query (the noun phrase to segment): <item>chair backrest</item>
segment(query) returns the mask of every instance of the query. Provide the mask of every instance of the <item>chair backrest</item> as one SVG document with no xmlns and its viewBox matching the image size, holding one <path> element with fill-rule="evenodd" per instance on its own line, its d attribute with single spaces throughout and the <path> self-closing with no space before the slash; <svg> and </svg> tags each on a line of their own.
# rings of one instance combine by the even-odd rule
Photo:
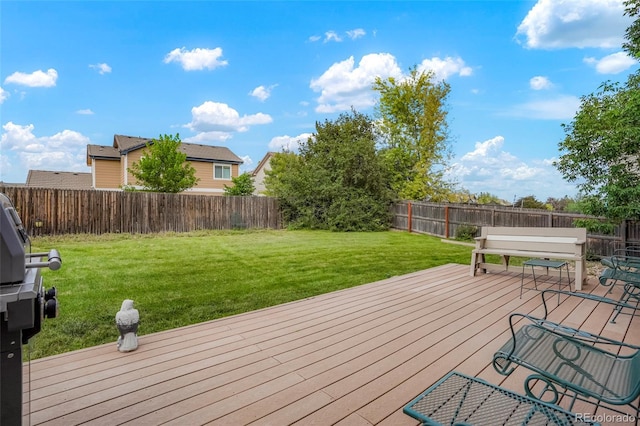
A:
<svg viewBox="0 0 640 426">
<path fill-rule="evenodd" d="M 640 257 L 628 256 L 620 256 L 616 255 L 611 257 L 611 263 L 616 270 L 615 274 L 616 278 L 629 283 L 640 284 Z"/>
</svg>

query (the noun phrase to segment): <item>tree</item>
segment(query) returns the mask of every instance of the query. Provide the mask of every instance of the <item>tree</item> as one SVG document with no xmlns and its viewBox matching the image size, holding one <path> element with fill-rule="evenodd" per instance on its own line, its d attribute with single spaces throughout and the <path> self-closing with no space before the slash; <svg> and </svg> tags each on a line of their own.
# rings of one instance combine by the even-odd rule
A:
<svg viewBox="0 0 640 426">
<path fill-rule="evenodd" d="M 385 80 L 377 77 L 372 88 L 380 94 L 380 99 L 376 109 L 383 141 L 381 153 L 391 177 L 391 186 L 400 198 L 418 200 L 427 199 L 438 201 L 445 198 L 451 187 L 444 179 L 444 170 L 450 158 L 450 139 L 447 118 L 448 113 L 446 102 L 451 88 L 445 81 L 435 82 L 434 72 L 420 72 L 414 67 L 407 78 L 400 80 L 390 77 Z"/>
<path fill-rule="evenodd" d="M 568 181 L 577 183 L 581 198 L 580 205 L 586 214 L 606 217 L 611 225 L 625 219 L 640 219 L 640 187 L 637 183 L 640 179 L 640 73 L 637 71 L 628 77 L 625 85 L 608 81 L 601 85 L 598 92 L 582 97 L 580 107 L 572 122 L 562 126 L 565 132 L 565 138 L 560 144 L 561 155 L 555 165 Z M 633 57 L 640 58 L 640 24 L 637 18 L 628 29 L 626 35 L 627 41 L 623 46 Z M 638 1 L 627 1 L 625 14 L 636 17 L 640 14 Z"/>
<path fill-rule="evenodd" d="M 271 161 L 271 170 L 267 172 L 265 183 L 268 193 L 280 198 L 283 212 L 290 225 L 296 227 L 342 231 L 363 231 L 389 229 L 391 194 L 383 165 L 377 152 L 374 125 L 369 117 L 352 110 L 350 114 L 342 114 L 335 120 L 316 124 L 316 133 L 300 146 L 299 155 L 287 152 L 275 154 Z"/>
<path fill-rule="evenodd" d="M 629 77 L 625 88 L 616 83 L 603 83 L 598 93 L 582 96 L 579 110 L 571 123 L 562 125 L 566 134 L 565 138 L 559 145 L 562 153 L 555 165 L 568 181 L 577 183 L 582 199 L 586 214 L 606 217 L 613 222 L 640 217 L 640 187 L 637 183 L 640 179 L 640 75 L 636 73 Z"/>
<path fill-rule="evenodd" d="M 477 200 L 478 204 L 492 204 L 503 205 L 507 204 L 507 203 L 496 195 L 492 194 L 488 192 L 482 192 L 477 195 Z"/>
<path fill-rule="evenodd" d="M 199 179 L 195 177 L 195 168 L 186 161 L 187 155 L 179 150 L 181 143 L 179 133 L 174 136 L 165 134 L 147 144 L 142 156 L 138 162 L 134 162 L 128 170 L 133 176 L 145 189 L 156 192 L 178 193 L 195 186 Z"/>
<path fill-rule="evenodd" d="M 622 47 L 633 57 L 640 60 L 640 22 L 637 18 L 627 29 L 625 35 L 627 41 L 623 43 Z M 628 0 L 624 2 L 625 8 L 625 15 L 633 17 L 638 17 L 640 14 L 640 2 L 637 0 Z"/>
<path fill-rule="evenodd" d="M 513 206 L 519 208 L 542 209 L 547 209 L 547 207 L 533 195 L 529 195 L 521 198 L 515 201 Z"/>
<path fill-rule="evenodd" d="M 625 85 L 608 81 L 601 85 L 598 92 L 582 97 L 580 107 L 572 122 L 563 126 L 566 136 L 559 145 L 562 153 L 555 165 L 568 181 L 577 183 L 580 193 L 580 206 L 583 213 L 606 217 L 611 225 L 626 219 L 640 219 L 640 187 L 637 183 L 640 179 L 640 72 L 636 71 L 628 77 Z M 640 23 L 637 18 L 640 14 L 640 8 L 638 0 L 629 0 L 625 2 L 626 8 L 625 14 L 636 18 L 626 32 L 626 41 L 622 46 L 632 56 L 640 60 Z M 594 227 L 602 227 L 598 221 L 592 221 Z"/>
<path fill-rule="evenodd" d="M 232 177 L 232 181 L 233 185 L 231 186 L 224 185 L 224 194 L 231 196 L 248 196 L 253 195 L 255 188 L 253 179 L 250 174 L 245 172 L 237 177 Z"/>
<path fill-rule="evenodd" d="M 546 201 L 546 204 L 552 207 L 553 210 L 558 211 L 567 211 L 570 205 L 575 205 L 576 201 L 566 195 L 562 198 L 548 197 Z"/>
<path fill-rule="evenodd" d="M 295 224 L 301 215 L 299 211 L 301 207 L 299 194 L 304 193 L 304 184 L 303 167 L 301 163 L 301 157 L 297 154 L 290 151 L 283 151 L 273 155 L 270 161 L 271 169 L 266 171 L 265 181 L 265 195 L 279 198 L 284 223 Z"/>
</svg>

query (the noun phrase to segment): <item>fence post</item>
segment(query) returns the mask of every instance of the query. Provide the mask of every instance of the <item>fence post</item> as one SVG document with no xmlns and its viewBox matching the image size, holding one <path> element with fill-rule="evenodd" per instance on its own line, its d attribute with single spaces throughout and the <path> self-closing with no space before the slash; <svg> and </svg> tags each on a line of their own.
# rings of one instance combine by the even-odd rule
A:
<svg viewBox="0 0 640 426">
<path fill-rule="evenodd" d="M 411 233 L 412 231 L 412 203 L 410 202 L 408 202 L 408 232 Z"/>
<path fill-rule="evenodd" d="M 449 207 L 447 204 L 445 207 L 445 234 L 444 236 L 447 240 L 449 237 Z"/>
</svg>

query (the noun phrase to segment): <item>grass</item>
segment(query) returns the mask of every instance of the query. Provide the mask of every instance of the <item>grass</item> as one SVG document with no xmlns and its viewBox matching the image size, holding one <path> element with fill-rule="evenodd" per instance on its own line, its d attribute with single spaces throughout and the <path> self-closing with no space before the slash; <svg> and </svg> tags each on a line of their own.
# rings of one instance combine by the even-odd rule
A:
<svg viewBox="0 0 640 426">
<path fill-rule="evenodd" d="M 56 247 L 60 252 L 64 266 L 58 271 L 43 270 L 44 287 L 57 286 L 60 306 L 59 318 L 44 320 L 42 329 L 31 345 L 31 359 L 91 346 L 116 341 L 115 315 L 124 299 L 133 299 L 141 317 L 139 334 L 147 334 L 275 305 L 448 263 L 469 263 L 471 247 L 442 243 L 438 238 L 402 232 L 338 233 L 318 231 L 214 231 L 179 234 L 144 235 L 112 234 L 99 236 L 83 235 L 60 237 L 43 237 L 32 239 L 33 251 L 45 251 Z"/>
</svg>

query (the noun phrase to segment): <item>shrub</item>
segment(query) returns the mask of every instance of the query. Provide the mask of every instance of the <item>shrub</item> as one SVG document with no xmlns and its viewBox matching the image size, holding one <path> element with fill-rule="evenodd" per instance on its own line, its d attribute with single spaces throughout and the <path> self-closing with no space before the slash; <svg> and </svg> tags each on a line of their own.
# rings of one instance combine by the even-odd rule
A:
<svg viewBox="0 0 640 426">
<path fill-rule="evenodd" d="M 474 225 L 468 224 L 463 224 L 458 226 L 455 232 L 455 239 L 463 241 L 469 241 L 473 240 L 476 235 L 478 231 L 478 227 Z"/>
</svg>

